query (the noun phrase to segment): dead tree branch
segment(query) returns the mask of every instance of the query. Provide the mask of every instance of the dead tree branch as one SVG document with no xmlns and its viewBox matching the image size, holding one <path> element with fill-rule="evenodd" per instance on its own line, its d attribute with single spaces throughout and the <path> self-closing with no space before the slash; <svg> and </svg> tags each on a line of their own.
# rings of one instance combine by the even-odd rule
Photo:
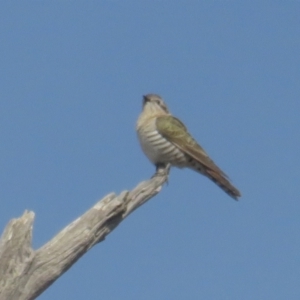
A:
<svg viewBox="0 0 300 300">
<path fill-rule="evenodd" d="M 65 272 L 82 256 L 92 247 L 101 241 L 132 212 L 158 193 L 168 178 L 169 166 L 168 167 L 159 169 L 155 175 L 149 180 L 142 182 L 135 188 L 131 191 L 124 191 L 118 195 L 112 193 L 106 196 L 85 213 L 67 226 L 47 243 L 39 249 L 33 250 L 31 244 L 34 213 L 26 210 L 20 218 L 11 220 L 6 227 L 0 240 L 0 300 L 31 300 L 37 297 Z"/>
</svg>

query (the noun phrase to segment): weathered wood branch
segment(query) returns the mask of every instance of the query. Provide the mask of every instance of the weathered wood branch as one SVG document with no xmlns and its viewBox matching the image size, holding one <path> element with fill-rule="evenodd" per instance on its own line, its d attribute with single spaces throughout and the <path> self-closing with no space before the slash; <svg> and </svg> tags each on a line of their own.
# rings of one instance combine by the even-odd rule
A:
<svg viewBox="0 0 300 300">
<path fill-rule="evenodd" d="M 106 236 L 123 220 L 136 209 L 158 193 L 168 178 L 169 171 L 169 167 L 159 169 L 155 175 L 149 180 L 142 182 L 135 188 L 131 191 L 125 191 L 117 195 L 113 193 L 106 196 L 85 213 L 67 226 L 47 243 L 39 249 L 33 250 L 31 244 L 34 213 L 26 210 L 20 218 L 11 220 L 6 227 L 0 240 L 0 300 L 29 300 L 34 299 L 38 296 L 66 271 L 82 256 L 92 247 L 96 244 L 104 240 Z"/>
</svg>

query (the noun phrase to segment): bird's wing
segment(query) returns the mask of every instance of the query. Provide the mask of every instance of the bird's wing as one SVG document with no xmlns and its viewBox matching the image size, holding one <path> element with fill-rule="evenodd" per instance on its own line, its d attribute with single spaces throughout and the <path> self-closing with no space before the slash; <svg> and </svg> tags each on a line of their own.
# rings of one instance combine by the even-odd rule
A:
<svg viewBox="0 0 300 300">
<path fill-rule="evenodd" d="M 176 146 L 185 153 L 209 169 L 218 173 L 227 178 L 229 177 L 219 168 L 216 165 L 209 157 L 205 151 L 195 140 L 188 132 L 184 124 L 178 119 L 170 115 L 165 116 L 159 116 L 156 121 L 157 131 L 170 142 Z"/>
</svg>

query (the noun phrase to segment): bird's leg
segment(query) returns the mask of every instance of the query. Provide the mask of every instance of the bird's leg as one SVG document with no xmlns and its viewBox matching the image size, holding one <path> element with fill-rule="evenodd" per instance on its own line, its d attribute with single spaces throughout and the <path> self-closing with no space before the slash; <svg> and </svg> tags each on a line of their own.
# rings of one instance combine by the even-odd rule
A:
<svg viewBox="0 0 300 300">
<path fill-rule="evenodd" d="M 154 166 L 156 166 L 156 173 L 154 174 L 158 174 L 156 175 L 163 173 L 161 172 L 165 171 L 167 165 L 164 163 L 158 163 Z"/>
<path fill-rule="evenodd" d="M 156 171 L 154 175 L 151 177 L 158 176 L 162 176 L 160 175 L 164 176 L 169 174 L 170 169 L 171 165 L 169 164 L 162 163 L 158 163 L 154 166 L 156 166 Z M 167 183 L 168 185 L 168 180 Z"/>
</svg>

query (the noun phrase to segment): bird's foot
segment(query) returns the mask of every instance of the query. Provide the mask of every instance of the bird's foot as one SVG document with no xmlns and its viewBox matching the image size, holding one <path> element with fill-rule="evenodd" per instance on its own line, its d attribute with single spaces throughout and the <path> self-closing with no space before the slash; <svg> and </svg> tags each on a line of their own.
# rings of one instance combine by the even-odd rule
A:
<svg viewBox="0 0 300 300">
<path fill-rule="evenodd" d="M 156 163 L 156 171 L 154 175 L 151 177 L 160 176 L 168 176 L 170 169 L 171 165 L 169 164 L 162 163 L 158 163 L 157 165 Z M 168 185 L 168 180 L 166 182 Z"/>
</svg>

